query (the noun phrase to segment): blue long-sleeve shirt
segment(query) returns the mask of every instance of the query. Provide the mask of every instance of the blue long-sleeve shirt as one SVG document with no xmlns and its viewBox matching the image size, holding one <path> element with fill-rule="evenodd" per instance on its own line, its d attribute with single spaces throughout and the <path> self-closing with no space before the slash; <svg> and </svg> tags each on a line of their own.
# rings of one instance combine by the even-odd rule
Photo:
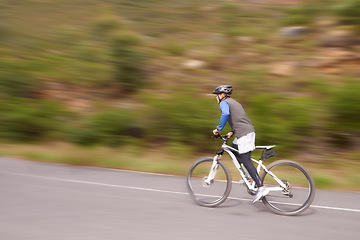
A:
<svg viewBox="0 0 360 240">
<path fill-rule="evenodd" d="M 229 118 L 230 114 L 230 109 L 229 104 L 225 101 L 221 101 L 219 105 L 222 113 L 219 123 L 218 127 L 217 125 L 217 130 L 221 131 L 225 126 Z"/>
</svg>

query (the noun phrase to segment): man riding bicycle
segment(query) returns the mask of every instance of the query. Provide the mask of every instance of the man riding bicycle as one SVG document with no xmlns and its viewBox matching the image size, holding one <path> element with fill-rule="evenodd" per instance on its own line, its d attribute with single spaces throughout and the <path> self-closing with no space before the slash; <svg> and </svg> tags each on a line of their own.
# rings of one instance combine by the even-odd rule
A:
<svg viewBox="0 0 360 240">
<path fill-rule="evenodd" d="M 252 151 L 255 149 L 255 131 L 254 127 L 249 119 L 246 114 L 241 104 L 234 100 L 230 97 L 232 92 L 232 86 L 228 85 L 219 85 L 213 92 L 213 94 L 216 94 L 216 98 L 221 110 L 222 114 L 220 119 L 219 124 L 213 131 L 214 135 L 219 135 L 221 131 L 225 126 L 228 121 L 231 127 L 232 131 L 227 134 L 227 137 L 230 138 L 235 134 L 235 138 L 232 147 L 238 149 L 239 153 L 237 152 L 233 152 L 236 157 L 238 162 L 243 164 L 256 184 L 258 188 L 258 190 L 252 202 L 253 204 L 269 193 L 263 184 L 255 167 L 252 163 L 250 156 Z"/>
</svg>

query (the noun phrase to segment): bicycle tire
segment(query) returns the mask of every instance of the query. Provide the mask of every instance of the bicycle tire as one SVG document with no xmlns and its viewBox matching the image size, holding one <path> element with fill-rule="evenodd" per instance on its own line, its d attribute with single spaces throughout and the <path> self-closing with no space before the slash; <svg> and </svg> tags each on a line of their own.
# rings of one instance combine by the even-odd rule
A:
<svg viewBox="0 0 360 240">
<path fill-rule="evenodd" d="M 310 174 L 303 166 L 298 163 L 292 161 L 286 160 L 280 160 L 272 163 L 266 168 L 272 172 L 281 180 L 287 185 L 289 189 L 281 191 L 277 191 L 273 194 L 278 194 L 275 199 L 271 192 L 266 196 L 262 200 L 265 206 L 273 212 L 277 214 L 290 216 L 299 214 L 303 212 L 309 208 L 315 196 L 315 185 L 313 179 Z M 296 180 L 296 176 L 291 172 L 303 174 L 306 179 L 301 179 L 303 183 L 302 187 L 295 187 Z M 291 177 L 288 172 L 288 177 L 284 178 L 282 176 L 278 175 L 279 171 L 278 170 L 285 167 L 292 173 Z M 267 172 L 263 171 L 260 177 L 264 184 L 267 185 L 267 179 L 264 178 L 269 175 L 269 178 L 273 179 Z M 285 202 L 292 200 L 294 196 L 294 191 L 301 200 L 297 200 L 293 203 Z M 280 202 L 284 198 L 284 203 Z M 280 174 L 284 176 L 284 172 Z M 291 184 L 289 181 L 293 181 Z M 293 183 L 295 185 L 290 185 Z"/>
<path fill-rule="evenodd" d="M 231 177 L 230 173 L 225 165 L 220 161 L 218 161 L 219 167 L 216 177 L 222 177 L 226 179 L 216 179 L 216 181 L 213 181 L 211 185 L 201 188 L 201 185 L 204 185 L 204 179 L 209 173 L 213 160 L 212 158 L 205 158 L 197 161 L 193 163 L 189 170 L 187 177 L 187 184 L 188 190 L 192 198 L 198 205 L 208 207 L 215 207 L 221 204 L 226 200 L 230 193 L 232 185 Z M 220 194 L 212 195 L 206 194 L 206 190 L 205 188 L 211 189 L 212 187 L 216 188 L 220 188 Z M 198 169 L 200 171 L 202 167 L 208 170 L 201 173 L 196 173 Z M 224 176 L 219 176 L 219 169 L 223 170 L 222 175 Z M 198 187 L 205 191 L 203 193 Z M 221 189 L 224 188 L 222 191 Z"/>
</svg>

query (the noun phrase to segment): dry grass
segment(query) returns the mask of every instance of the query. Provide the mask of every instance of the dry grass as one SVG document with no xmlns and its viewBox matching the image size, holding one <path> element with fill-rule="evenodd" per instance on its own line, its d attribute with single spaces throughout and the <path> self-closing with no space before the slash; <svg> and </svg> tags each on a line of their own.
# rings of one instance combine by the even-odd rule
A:
<svg viewBox="0 0 360 240">
<path fill-rule="evenodd" d="M 0 144 L 0 156 L 13 157 L 30 160 L 39 161 L 63 163 L 73 165 L 86 165 L 135 170 L 151 172 L 158 172 L 182 175 L 186 173 L 188 166 L 192 162 L 181 158 L 181 154 L 172 154 L 167 148 L 156 148 L 155 150 L 145 149 L 135 146 L 129 146 L 117 148 L 113 148 L 101 146 L 87 147 L 83 147 L 63 142 L 50 142 L 52 143 L 30 144 Z"/>
</svg>

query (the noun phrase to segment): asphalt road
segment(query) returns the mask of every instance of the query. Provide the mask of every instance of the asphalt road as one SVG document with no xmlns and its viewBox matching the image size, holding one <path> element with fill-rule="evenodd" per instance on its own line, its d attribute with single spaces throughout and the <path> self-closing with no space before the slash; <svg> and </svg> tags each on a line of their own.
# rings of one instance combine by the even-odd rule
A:
<svg viewBox="0 0 360 240">
<path fill-rule="evenodd" d="M 358 239 L 360 232 L 360 193 L 325 191 L 317 190 L 313 206 L 301 215 L 290 217 L 277 215 L 271 212 L 260 202 L 254 205 L 250 203 L 251 197 L 242 185 L 233 185 L 231 197 L 217 208 L 205 208 L 194 204 L 187 192 L 184 177 L 88 167 L 77 167 L 58 164 L 43 163 L 5 158 L 0 158 L 0 240 L 93 240 L 134 239 L 158 240 L 225 239 L 337 239 Z"/>
</svg>

